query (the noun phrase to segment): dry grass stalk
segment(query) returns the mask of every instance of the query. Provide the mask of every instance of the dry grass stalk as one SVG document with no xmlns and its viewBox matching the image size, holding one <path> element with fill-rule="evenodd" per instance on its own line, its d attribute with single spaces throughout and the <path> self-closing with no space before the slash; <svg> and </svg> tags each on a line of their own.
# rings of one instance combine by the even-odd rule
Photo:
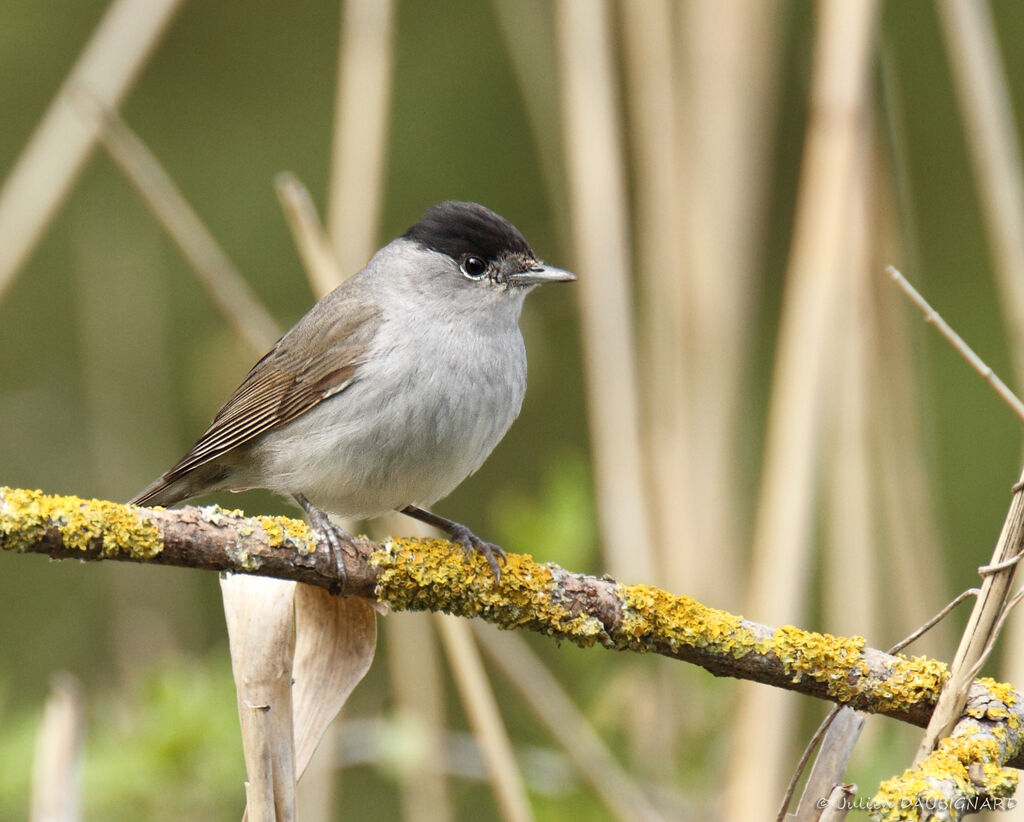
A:
<svg viewBox="0 0 1024 822">
<path fill-rule="evenodd" d="M 83 121 L 70 103 L 68 91 L 79 85 L 89 88 L 107 108 L 115 109 L 138 75 L 181 4 L 181 0 L 115 0 L 108 8 L 10 173 L 0 189 L 0 297 L 6 291 L 70 189 L 93 148 L 99 126 L 95 121 Z"/>
<path fill-rule="evenodd" d="M 399 722 L 416 733 L 420 748 L 419 757 L 411 757 L 398 775 L 403 822 L 448 822 L 453 816 L 445 768 L 440 765 L 444 757 L 444 739 L 446 728 L 445 688 L 435 632 L 438 626 L 427 613 L 410 613 L 383 621 L 389 670 L 389 686 L 393 694 L 394 710 Z M 394 512 L 373 522 L 372 534 L 383 537 L 398 533 L 426 537 L 437 536 L 437 532 L 424 524 Z M 498 711 L 497 700 L 491 697 L 481 704 Z M 486 724 L 501 723 L 500 712 Z"/>
<path fill-rule="evenodd" d="M 1001 295 L 1000 303 L 1010 338 L 1010 349 L 1018 382 L 1024 385 L 1024 168 L 1018 143 L 1018 128 L 1013 114 L 1010 91 L 1000 57 L 1000 48 L 988 3 L 965 0 L 940 0 L 937 4 L 965 129 L 985 218 L 984 224 L 995 264 L 996 281 Z"/>
<path fill-rule="evenodd" d="M 345 278 L 342 274 L 337 257 L 321 223 L 311 196 L 308 190 L 297 177 L 290 172 L 280 172 L 274 179 L 275 188 L 314 297 L 321 298 Z"/>
<path fill-rule="evenodd" d="M 342 22 L 334 128 L 332 166 L 327 215 L 327 228 L 344 277 L 361 269 L 374 249 L 383 199 L 383 181 L 388 141 L 393 53 L 394 0 L 347 0 L 342 6 Z"/>
<path fill-rule="evenodd" d="M 636 259 L 642 315 L 641 358 L 644 457 L 651 490 L 649 509 L 661 567 L 666 571 L 665 585 L 700 596 L 707 593 L 704 564 L 696 560 L 701 543 L 693 524 L 698 516 L 689 462 L 692 455 L 688 417 L 690 412 L 687 307 L 684 230 L 687 201 L 678 182 L 682 155 L 686 154 L 676 115 L 677 77 L 674 5 L 667 0 L 630 0 L 622 4 L 623 37 L 635 192 Z"/>
<path fill-rule="evenodd" d="M 640 386 L 642 462 L 645 477 L 649 480 L 646 504 L 654 542 L 652 546 L 663 584 L 674 590 L 686 590 L 698 595 L 707 595 L 708 565 L 697 558 L 701 547 L 691 457 L 689 416 L 693 398 L 688 395 L 687 325 L 684 262 L 685 189 L 678 187 L 680 156 L 687 153 L 680 141 L 675 93 L 678 79 L 675 6 L 667 0 L 630 0 L 621 5 L 625 69 L 624 99 L 627 104 L 634 189 L 635 265 L 642 320 L 636 352 Z M 683 728 L 664 719 L 679 701 L 684 683 L 677 677 L 659 676 L 658 670 L 637 672 L 635 686 L 649 694 L 643 709 L 625 712 L 635 767 L 663 786 L 673 783 Z M 728 577 L 727 561 L 719 571 Z"/>
<path fill-rule="evenodd" d="M 687 149 L 681 157 L 686 167 L 675 183 L 688 196 L 682 234 L 686 243 L 685 256 L 678 275 L 687 278 L 686 328 L 690 366 L 687 374 L 691 404 L 687 445 L 693 518 L 685 520 L 699 551 L 715 545 L 716 563 L 688 562 L 679 571 L 692 574 L 694 567 L 704 567 L 697 580 L 700 589 L 721 602 L 738 602 L 738 578 L 743 559 L 734 548 L 745 540 L 740 526 L 746 508 L 741 502 L 740 452 L 749 405 L 745 370 L 750 341 L 765 210 L 765 194 L 772 144 L 775 67 L 780 55 L 780 4 L 771 0 L 724 0 L 715 3 L 693 2 L 682 4 L 678 40 L 685 59 L 677 85 L 689 104 L 678 108 L 679 132 Z M 676 563 L 687 562 L 673 551 Z"/>
<path fill-rule="evenodd" d="M 410 756 L 408 751 L 403 752 L 405 763 L 397 774 L 403 822 L 449 822 L 453 817 L 446 776 L 444 743 L 446 716 L 445 696 L 434 624 L 431 617 L 424 613 L 410 613 L 386 620 L 386 648 L 389 671 L 389 686 L 393 694 L 394 710 L 397 724 L 413 736 L 412 750 L 416 755 Z"/>
<path fill-rule="evenodd" d="M 598 511 L 609 573 L 644 579 L 657 579 L 650 524 L 647 515 L 644 472 L 641 464 L 639 391 L 631 311 L 629 220 L 610 32 L 609 7 L 603 0 L 559 0 L 555 9 L 571 219 L 577 268 L 585 273 L 577 290 L 581 306 L 586 383 Z"/>
<path fill-rule="evenodd" d="M 871 120 L 865 119 L 859 141 L 859 161 L 855 170 L 846 254 L 840 264 L 839 310 L 834 329 L 836 387 L 829 392 L 825 435 L 827 475 L 824 479 L 824 506 L 828 512 L 824 544 L 825 568 L 823 592 L 825 628 L 832 633 L 879 636 L 878 557 L 873 488 L 874 484 L 870 430 L 875 404 L 869 378 L 868 350 L 874 324 L 872 295 L 873 289 L 870 182 L 873 177 Z"/>
<path fill-rule="evenodd" d="M 444 614 L 434 614 L 435 622 L 469 721 L 484 757 L 502 818 L 508 822 L 528 822 L 534 818 L 524 782 L 494 696 L 488 681 L 469 625 L 466 621 Z"/>
<path fill-rule="evenodd" d="M 56 677 L 46 702 L 37 738 L 32 770 L 32 787 L 29 811 L 29 822 L 77 822 L 81 818 L 79 781 L 83 736 L 83 709 L 80 691 L 77 681 L 67 674 Z"/>
<path fill-rule="evenodd" d="M 801 172 L 794 234 L 788 270 L 769 412 L 769 424 L 750 575 L 753 586 L 746 611 L 778 622 L 800 621 L 805 614 L 822 405 L 828 389 L 825 353 L 835 348 L 832 332 L 836 318 L 839 275 L 848 246 L 848 229 L 860 142 L 861 123 L 869 95 L 869 65 L 877 6 L 876 0 L 825 0 L 820 6 L 816 38 L 810 119 Z M 749 810 L 750 798 L 777 794 L 786 780 L 781 768 L 792 729 L 793 701 L 769 691 L 746 688 L 735 716 L 729 786 L 726 790 L 726 818 L 742 818 Z"/>
<path fill-rule="evenodd" d="M 667 818 L 651 801 L 646 790 L 621 767 L 612 753 L 554 676 L 523 639 L 510 632 L 496 632 L 491 628 L 474 621 L 472 625 L 478 639 L 493 663 L 499 667 L 535 715 L 564 749 L 582 778 L 587 781 L 611 813 L 624 822 L 662 822 Z"/>
<path fill-rule="evenodd" d="M 239 337 L 256 356 L 262 356 L 282 332 L 273 316 L 262 303 L 170 177 L 142 141 L 115 112 L 105 107 L 89 88 L 79 87 L 72 92 L 79 109 L 102 124 L 97 136 L 112 158 L 177 245 L 219 311 Z"/>
<path fill-rule="evenodd" d="M 925 321 L 935 327 L 938 331 L 954 349 L 990 386 L 1023 422 L 1024 420 L 1024 404 L 1001 379 L 970 347 L 962 338 L 903 276 L 898 270 L 889 265 L 887 270 L 889 275 L 906 295 L 923 312 Z"/>
</svg>

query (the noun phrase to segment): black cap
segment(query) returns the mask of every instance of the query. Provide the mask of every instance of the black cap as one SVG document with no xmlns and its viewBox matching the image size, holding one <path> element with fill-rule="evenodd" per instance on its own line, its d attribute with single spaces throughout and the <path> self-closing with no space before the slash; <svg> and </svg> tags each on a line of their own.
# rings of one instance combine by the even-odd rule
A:
<svg viewBox="0 0 1024 822">
<path fill-rule="evenodd" d="M 473 202 L 445 201 L 430 208 L 418 223 L 409 228 L 403 237 L 417 242 L 425 247 L 445 254 L 459 261 L 471 255 L 491 261 L 503 256 L 515 255 L 536 258 L 532 250 L 518 229 L 507 220 L 484 206 Z"/>
</svg>

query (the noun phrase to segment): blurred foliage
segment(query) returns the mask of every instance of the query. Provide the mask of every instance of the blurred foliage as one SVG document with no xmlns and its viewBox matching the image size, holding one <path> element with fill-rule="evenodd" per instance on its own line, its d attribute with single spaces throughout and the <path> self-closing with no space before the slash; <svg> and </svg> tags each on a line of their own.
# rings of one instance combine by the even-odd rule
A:
<svg viewBox="0 0 1024 822">
<path fill-rule="evenodd" d="M 154 669 L 140 672 L 135 682 L 94 695 L 85 707 L 85 744 L 81 784 L 85 817 L 113 822 L 136 820 L 224 819 L 237 816 L 244 799 L 244 771 L 231 672 L 227 660 L 215 658 L 166 661 Z M 32 757 L 40 714 L 36 708 L 0 712 L 0 819 L 25 818 Z"/>
<path fill-rule="evenodd" d="M 539 488 L 529 495 L 524 489 L 513 489 L 493 504 L 491 514 L 498 543 L 507 546 L 522 546 L 524 550 L 579 572 L 594 573 L 587 565 L 594 560 L 593 549 L 597 536 L 596 513 L 590 487 L 590 478 L 586 461 L 581 454 L 568 454 L 555 460 L 547 466 Z"/>
<path fill-rule="evenodd" d="M 164 661 L 137 673 L 133 681 L 97 694 L 84 706 L 85 739 L 81 785 L 85 818 L 117 822 L 180 820 L 210 822 L 237 817 L 244 802 L 244 771 L 230 663 L 223 655 Z M 365 723 L 355 722 L 342 738 L 350 741 L 339 754 L 349 770 L 344 771 L 347 786 L 373 787 L 369 799 L 377 814 L 382 810 L 381 794 L 393 795 L 398 778 L 423 754 L 421 732 L 399 717 L 379 720 L 370 739 L 365 738 Z M 12 709 L 0 702 L 0 820 L 22 819 L 27 815 L 32 760 L 41 713 L 38 707 Z M 527 779 L 537 789 L 532 792 L 538 819 L 578 820 L 603 818 L 601 808 L 568 769 L 565 759 L 543 748 L 519 747 L 519 754 Z M 453 792 L 467 806 L 489 801 L 481 781 L 487 778 L 478 751 L 465 739 L 465 750 L 454 753 L 464 767 L 472 763 L 470 779 L 454 777 Z"/>
</svg>

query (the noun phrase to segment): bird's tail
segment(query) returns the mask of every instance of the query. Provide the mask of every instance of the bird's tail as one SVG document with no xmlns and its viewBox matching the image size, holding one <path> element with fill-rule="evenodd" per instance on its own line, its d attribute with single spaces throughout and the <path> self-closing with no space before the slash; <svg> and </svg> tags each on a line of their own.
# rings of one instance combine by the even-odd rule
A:
<svg viewBox="0 0 1024 822">
<path fill-rule="evenodd" d="M 150 484 L 131 499 L 128 504 L 144 506 L 170 506 L 193 497 L 222 490 L 227 487 L 228 472 L 221 466 L 206 464 L 179 473 L 172 469 Z"/>
<path fill-rule="evenodd" d="M 191 494 L 183 478 L 169 482 L 161 476 L 129 500 L 128 504 L 151 507 L 158 506 L 169 506 L 188 498 Z"/>
</svg>

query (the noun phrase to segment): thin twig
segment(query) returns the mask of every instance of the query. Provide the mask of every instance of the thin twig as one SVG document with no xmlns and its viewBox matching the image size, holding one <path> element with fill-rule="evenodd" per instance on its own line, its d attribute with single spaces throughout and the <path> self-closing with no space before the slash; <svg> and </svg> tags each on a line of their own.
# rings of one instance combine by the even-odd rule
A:
<svg viewBox="0 0 1024 822">
<path fill-rule="evenodd" d="M 891 654 L 896 654 L 922 636 L 938 624 L 954 609 L 965 600 L 978 595 L 979 589 L 971 588 L 962 592 L 945 606 L 936 614 L 909 635 L 895 644 L 887 652 Z"/>
<path fill-rule="evenodd" d="M 984 577 L 992 575 L 1001 572 L 1018 564 L 1024 555 L 1018 554 L 1000 562 L 979 566 L 977 570 L 979 576 Z"/>
<path fill-rule="evenodd" d="M 938 313 L 895 267 L 889 265 L 886 270 L 889 275 L 914 304 L 921 310 L 927 323 L 932 324 L 954 349 L 996 392 L 1005 403 L 1024 421 L 1024 404 L 949 325 Z"/>
<path fill-rule="evenodd" d="M 987 567 L 997 569 L 983 576 L 983 583 L 962 638 L 947 681 L 917 752 L 915 763 L 919 765 L 935 747 L 939 739 L 950 732 L 963 707 L 963 690 L 974 677 L 987 657 L 1004 622 L 1004 608 L 1016 566 L 1012 560 L 1020 553 L 1024 532 L 1024 502 L 1016 489 L 991 561 Z M 1016 396 L 894 267 L 888 266 L 887 273 L 923 313 L 926 321 L 934 325 L 940 333 L 953 347 L 1017 414 L 1024 421 L 1024 404 Z"/>
</svg>

